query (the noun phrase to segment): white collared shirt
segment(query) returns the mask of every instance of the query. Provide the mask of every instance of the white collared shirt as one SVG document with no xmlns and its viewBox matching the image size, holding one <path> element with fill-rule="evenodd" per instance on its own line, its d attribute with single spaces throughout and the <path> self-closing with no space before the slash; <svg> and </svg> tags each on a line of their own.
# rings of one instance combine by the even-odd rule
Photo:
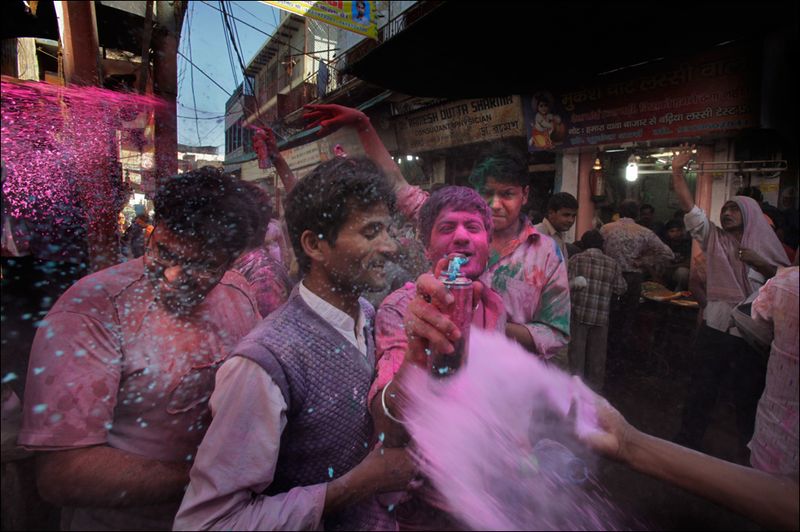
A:
<svg viewBox="0 0 800 532">
<path fill-rule="evenodd" d="M 306 304 L 324 320 L 330 324 L 333 328 L 343 336 L 352 344 L 357 347 L 362 354 L 366 357 L 367 351 L 366 338 L 364 332 L 366 319 L 364 315 L 363 310 L 359 307 L 358 321 L 356 322 L 346 313 L 335 307 L 306 288 L 302 280 L 299 284 L 299 293 Z"/>
</svg>

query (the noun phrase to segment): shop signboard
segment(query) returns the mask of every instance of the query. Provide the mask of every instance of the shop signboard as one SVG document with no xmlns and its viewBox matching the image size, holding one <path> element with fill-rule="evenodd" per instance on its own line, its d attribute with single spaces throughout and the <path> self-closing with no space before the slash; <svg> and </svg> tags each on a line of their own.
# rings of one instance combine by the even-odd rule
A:
<svg viewBox="0 0 800 532">
<path fill-rule="evenodd" d="M 310 1 L 268 1 L 262 0 L 262 3 L 287 11 L 323 22 L 374 39 L 378 38 L 376 18 L 376 1 L 320 1 L 316 2 Z"/>
<path fill-rule="evenodd" d="M 328 153 L 328 143 L 325 138 L 289 149 L 281 151 L 281 154 L 292 171 L 297 178 L 301 178 L 312 170 L 318 165 L 329 158 Z"/>
<path fill-rule="evenodd" d="M 500 97 L 459 100 L 395 118 L 395 127 L 399 146 L 408 153 L 413 153 L 517 136 L 522 137 L 524 133 L 519 95 Z"/>
<path fill-rule="evenodd" d="M 740 47 L 724 46 L 685 61 L 655 62 L 635 69 L 636 76 L 622 71 L 600 83 L 595 82 L 566 90 L 538 91 L 522 97 L 529 151 L 535 151 L 604 144 L 615 145 L 645 141 L 671 140 L 713 135 L 759 125 L 758 96 L 759 62 L 756 54 Z"/>
</svg>

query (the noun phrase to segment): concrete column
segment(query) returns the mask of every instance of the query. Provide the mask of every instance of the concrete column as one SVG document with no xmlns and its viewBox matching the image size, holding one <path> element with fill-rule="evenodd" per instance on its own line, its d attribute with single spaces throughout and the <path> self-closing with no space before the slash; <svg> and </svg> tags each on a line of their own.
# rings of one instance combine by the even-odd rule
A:
<svg viewBox="0 0 800 532">
<path fill-rule="evenodd" d="M 164 100 L 165 104 L 156 109 L 155 116 L 155 168 L 156 190 L 169 177 L 176 174 L 178 169 L 177 154 L 177 119 L 176 114 L 177 84 L 177 54 L 183 18 L 185 12 L 184 3 L 158 0 L 156 4 L 156 20 L 159 28 L 153 33 L 154 67 L 154 94 Z"/>
<path fill-rule="evenodd" d="M 63 64 L 66 84 L 91 85 L 99 85 L 100 79 L 98 38 L 94 2 L 83 0 L 61 1 L 64 16 L 63 53 Z"/>
<path fill-rule="evenodd" d="M 592 223 L 595 213 L 595 205 L 591 198 L 591 190 L 590 175 L 595 158 L 595 154 L 592 150 L 579 154 L 578 161 L 578 182 L 577 197 L 579 206 L 577 218 L 575 226 L 575 240 L 579 240 L 585 232 L 592 228 Z"/>
<path fill-rule="evenodd" d="M 99 86 L 101 80 L 99 47 L 95 7 L 92 1 L 79 0 L 61 2 L 63 11 L 64 29 L 62 37 L 64 74 L 67 85 L 76 85 Z M 81 181 L 80 194 L 84 199 L 84 207 L 87 218 L 87 239 L 91 271 L 96 271 L 117 264 L 116 213 L 110 217 L 97 203 L 97 183 L 89 181 Z M 108 153 L 109 159 L 94 167 L 84 166 L 81 170 L 87 175 L 108 175 L 109 169 L 104 163 L 112 164 L 114 154 Z M 113 145 L 113 139 L 109 139 L 109 146 Z"/>
</svg>

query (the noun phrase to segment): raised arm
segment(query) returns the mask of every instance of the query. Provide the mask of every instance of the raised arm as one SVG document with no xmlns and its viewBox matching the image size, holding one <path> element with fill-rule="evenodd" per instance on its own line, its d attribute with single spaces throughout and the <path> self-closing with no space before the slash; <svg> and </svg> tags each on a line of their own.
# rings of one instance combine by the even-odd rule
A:
<svg viewBox="0 0 800 532">
<path fill-rule="evenodd" d="M 684 144 L 678 148 L 673 157 L 672 164 L 672 180 L 674 189 L 678 197 L 681 208 L 686 212 L 690 211 L 694 205 L 694 200 L 684 176 L 684 166 L 692 159 L 692 149 L 695 147 Z"/>
<path fill-rule="evenodd" d="M 253 139 L 253 144 L 257 154 L 260 168 L 268 168 L 268 160 L 272 161 L 287 193 L 291 191 L 298 181 L 278 149 L 276 140 L 273 131 L 268 127 L 264 129 L 256 128 Z"/>
<path fill-rule="evenodd" d="M 410 186 L 405 179 L 399 167 L 391 156 L 372 125 L 368 117 L 361 110 L 334 104 L 311 104 L 304 106 L 308 111 L 303 118 L 313 121 L 306 128 L 320 127 L 319 136 L 325 136 L 342 127 L 350 127 L 356 131 L 363 148 L 368 158 L 374 162 L 383 172 L 396 192 L 406 187 Z"/>
</svg>

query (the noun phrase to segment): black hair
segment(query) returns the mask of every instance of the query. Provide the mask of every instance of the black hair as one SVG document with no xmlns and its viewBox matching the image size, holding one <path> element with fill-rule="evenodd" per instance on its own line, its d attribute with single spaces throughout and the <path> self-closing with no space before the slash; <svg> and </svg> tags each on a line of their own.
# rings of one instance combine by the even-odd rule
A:
<svg viewBox="0 0 800 532">
<path fill-rule="evenodd" d="M 639 208 L 639 213 L 642 214 L 640 213 L 644 210 L 649 210 L 654 213 L 655 213 L 655 209 L 653 206 L 653 205 L 645 203 L 646 204 L 642 204 Z"/>
<path fill-rule="evenodd" d="M 525 187 L 529 185 L 529 180 L 527 161 L 524 155 L 504 145 L 500 145 L 491 148 L 485 153 L 470 175 L 469 182 L 474 188 L 480 191 L 485 186 L 487 179 L 491 177 L 502 183 Z"/>
<path fill-rule="evenodd" d="M 418 215 L 419 237 L 426 248 L 430 243 L 430 238 L 435 220 L 446 207 L 457 211 L 472 212 L 481 216 L 487 233 L 491 236 L 493 230 L 492 211 L 485 199 L 472 188 L 460 186 L 445 186 L 434 191 L 423 205 Z"/>
<path fill-rule="evenodd" d="M 621 218 L 629 218 L 634 219 L 638 218 L 639 214 L 639 204 L 634 200 L 624 200 L 620 205 L 619 209 L 619 213 Z"/>
<path fill-rule="evenodd" d="M 671 219 L 664 224 L 663 231 L 665 235 L 668 230 L 675 228 L 685 229 L 684 222 L 681 220 L 675 219 Z"/>
<path fill-rule="evenodd" d="M 321 164 L 309 174 L 299 181 L 286 198 L 285 217 L 291 242 L 301 271 L 308 273 L 312 262 L 302 249 L 301 238 L 304 231 L 309 230 L 334 245 L 340 230 L 354 211 L 370 208 L 381 203 L 387 206 L 390 212 L 394 212 L 395 196 L 385 177 L 374 163 L 363 157 L 334 158 Z"/>
<path fill-rule="evenodd" d="M 584 233 L 580 241 L 579 246 L 584 250 L 595 248 L 598 249 L 603 249 L 604 240 L 600 231 L 596 230 L 590 230 Z"/>
<path fill-rule="evenodd" d="M 218 168 L 207 166 L 196 170 L 170 177 L 159 189 L 154 199 L 155 217 L 155 224 L 165 226 L 172 233 L 199 243 L 205 248 L 212 248 L 226 253 L 231 261 L 245 249 L 251 233 L 251 218 L 244 207 L 247 203 L 249 192 L 238 179 L 224 173 Z"/>
<path fill-rule="evenodd" d="M 547 212 L 553 211 L 556 212 L 563 208 L 578 210 L 578 200 L 572 195 L 565 192 L 559 192 L 550 197 L 547 204 Z"/>
</svg>

